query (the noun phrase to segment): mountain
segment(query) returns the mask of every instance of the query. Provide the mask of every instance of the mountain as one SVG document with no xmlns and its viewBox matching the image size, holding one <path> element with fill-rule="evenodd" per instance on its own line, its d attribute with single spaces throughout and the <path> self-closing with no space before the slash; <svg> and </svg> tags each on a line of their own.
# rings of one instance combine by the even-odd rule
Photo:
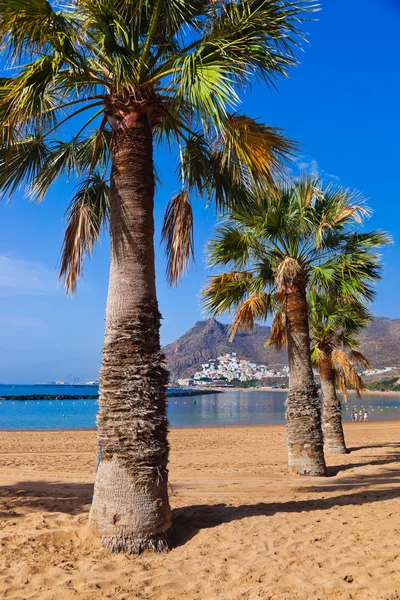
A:
<svg viewBox="0 0 400 600">
<path fill-rule="evenodd" d="M 267 326 L 256 325 L 252 333 L 238 333 L 233 342 L 229 342 L 229 325 L 223 324 L 214 319 L 197 322 L 191 329 L 178 339 L 163 349 L 171 375 L 170 376 L 171 382 L 181 377 L 189 377 L 193 375 L 198 365 L 223 354 L 236 352 L 238 357 L 260 363 L 278 365 L 287 364 L 286 354 L 283 352 L 278 354 L 273 348 L 265 348 L 265 342 L 269 338 L 271 329 Z"/>
<path fill-rule="evenodd" d="M 361 350 L 369 360 L 373 367 L 393 366 L 400 366 L 400 319 L 392 319 L 380 317 L 374 319 L 368 328 L 365 329 L 360 336 Z"/>
<path fill-rule="evenodd" d="M 223 354 L 236 352 L 239 358 L 245 359 L 273 366 L 281 366 L 287 364 L 286 352 L 277 353 L 273 348 L 265 347 L 265 343 L 269 338 L 271 330 L 269 326 L 256 325 L 252 333 L 238 333 L 233 342 L 229 342 L 229 325 L 223 324 L 215 319 L 208 319 L 197 323 L 181 337 L 163 348 L 171 375 L 171 382 L 179 378 L 190 377 L 196 372 L 198 365 Z M 361 351 L 369 360 L 374 367 L 391 366 L 400 366 L 400 319 L 376 318 L 360 337 Z"/>
</svg>

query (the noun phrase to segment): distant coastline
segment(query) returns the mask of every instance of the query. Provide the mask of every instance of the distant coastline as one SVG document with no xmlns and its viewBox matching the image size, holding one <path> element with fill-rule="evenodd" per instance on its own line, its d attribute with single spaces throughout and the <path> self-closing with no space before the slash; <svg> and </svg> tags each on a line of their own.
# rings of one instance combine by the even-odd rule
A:
<svg viewBox="0 0 400 600">
<path fill-rule="evenodd" d="M 38 401 L 61 400 L 73 400 L 77 401 L 90 400 L 97 400 L 99 396 L 97 395 L 78 395 L 80 396 L 69 394 L 39 394 L 23 395 L 17 394 L 19 395 L 12 395 L 0 396 L 0 402 L 7 401 Z M 192 390 L 177 390 L 173 389 L 171 393 L 167 394 L 168 397 L 187 397 L 220 393 L 223 393 L 222 389 L 218 390 L 210 389 L 204 390 L 200 389 Z"/>
<path fill-rule="evenodd" d="M 255 388 L 223 387 L 216 387 L 212 388 L 198 388 L 187 390 L 168 389 L 167 398 L 192 397 L 224 393 L 232 391 L 247 392 L 261 392 L 284 393 L 288 392 L 288 388 L 264 387 Z M 21 394 L 0 396 L 0 402 L 9 401 L 19 402 L 30 401 L 43 401 L 72 400 L 76 401 L 97 400 L 99 396 L 96 394 L 87 395 L 59 394 L 31 394 L 27 395 Z M 367 389 L 361 396 L 365 396 L 372 395 L 386 397 L 400 397 L 400 391 L 387 391 L 371 390 Z M 352 390 L 348 390 L 348 395 L 354 395 L 357 393 Z"/>
</svg>

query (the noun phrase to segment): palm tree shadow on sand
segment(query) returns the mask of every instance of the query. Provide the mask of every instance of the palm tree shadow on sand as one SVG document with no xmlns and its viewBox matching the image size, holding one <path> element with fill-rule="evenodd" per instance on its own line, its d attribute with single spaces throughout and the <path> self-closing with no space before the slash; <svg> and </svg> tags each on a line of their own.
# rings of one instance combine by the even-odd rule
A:
<svg viewBox="0 0 400 600">
<path fill-rule="evenodd" d="M 174 547 L 180 546 L 185 544 L 201 530 L 214 528 L 222 524 L 240 520 L 251 517 L 272 516 L 278 513 L 298 513 L 328 510 L 337 506 L 358 506 L 400 498 L 400 469 L 387 469 L 380 473 L 369 476 L 363 475 L 341 479 L 336 485 L 316 486 L 302 488 L 303 494 L 316 493 L 329 493 L 342 491 L 351 492 L 352 489 L 357 488 L 357 493 L 346 493 L 334 496 L 295 501 L 263 503 L 235 506 L 225 504 L 209 505 L 195 505 L 178 508 L 173 511 L 174 533 Z M 373 486 L 382 486 L 374 489 L 368 489 Z"/>
<path fill-rule="evenodd" d="M 324 484 L 318 484 L 300 489 L 303 494 L 316 494 L 317 497 L 294 501 L 248 504 L 236 506 L 222 503 L 210 505 L 192 505 L 174 509 L 173 514 L 174 529 L 173 538 L 174 548 L 185 544 L 202 530 L 215 528 L 222 524 L 253 517 L 272 516 L 278 513 L 297 513 L 329 510 L 336 506 L 361 506 L 365 504 L 380 502 L 400 497 L 400 470 L 395 468 L 387 468 L 383 471 L 370 475 L 361 473 L 338 479 L 324 480 Z M 11 486 L 0 487 L 0 518 L 14 520 L 23 516 L 19 511 L 27 508 L 31 511 L 60 512 L 72 515 L 87 513 L 91 501 L 93 489 L 93 484 L 65 484 L 57 482 L 35 481 L 27 481 Z M 393 463 L 398 457 L 393 456 L 373 464 Z M 336 492 L 340 494 L 328 497 L 318 497 L 319 494 L 331 494 Z"/>
</svg>

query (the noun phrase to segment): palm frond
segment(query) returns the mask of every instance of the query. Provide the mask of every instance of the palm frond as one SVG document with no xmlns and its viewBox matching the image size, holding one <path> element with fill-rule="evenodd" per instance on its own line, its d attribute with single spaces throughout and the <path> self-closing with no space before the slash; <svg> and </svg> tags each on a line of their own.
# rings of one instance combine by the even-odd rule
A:
<svg viewBox="0 0 400 600">
<path fill-rule="evenodd" d="M 67 223 L 62 250 L 60 265 L 60 279 L 64 281 L 67 293 L 75 293 L 77 284 L 77 280 L 83 271 L 82 267 L 84 256 L 92 254 L 95 245 L 98 241 L 102 227 L 108 225 L 109 215 L 109 185 L 107 180 L 96 172 L 92 172 L 89 178 L 85 178 L 78 187 L 76 192 L 66 212 L 67 218 Z"/>
<path fill-rule="evenodd" d="M 273 298 L 270 293 L 256 292 L 242 303 L 236 314 L 230 328 L 230 340 L 233 340 L 238 331 L 252 331 L 257 320 L 265 321 L 268 315 L 270 314 L 273 303 Z"/>
<path fill-rule="evenodd" d="M 320 369 L 321 364 L 324 359 L 326 359 L 326 352 L 324 352 L 321 348 L 319 344 L 315 344 L 311 346 L 310 353 L 312 365 L 317 369 Z"/>
<path fill-rule="evenodd" d="M 372 370 L 372 367 L 368 360 L 367 360 L 363 354 L 358 351 L 352 349 L 349 353 L 349 359 L 354 362 L 362 365 L 368 370 Z"/>
<path fill-rule="evenodd" d="M 278 353 L 281 349 L 287 345 L 286 328 L 286 315 L 284 311 L 280 310 L 274 317 L 271 328 L 271 332 L 270 337 L 266 344 L 268 346 L 274 346 Z"/>
<path fill-rule="evenodd" d="M 235 113 L 222 118 L 214 144 L 215 152 L 222 167 L 228 169 L 234 182 L 242 184 L 244 171 L 248 173 L 247 178 L 249 182 L 262 188 L 270 188 L 274 186 L 278 178 L 285 176 L 284 162 L 294 155 L 297 145 L 286 137 L 279 131 L 244 115 Z"/>
<path fill-rule="evenodd" d="M 79 177 L 85 173 L 88 173 L 93 167 L 104 172 L 107 170 L 111 156 L 111 133 L 104 128 L 83 139 L 73 138 L 68 142 L 64 141 L 55 141 L 49 146 L 45 162 L 36 176 L 30 178 L 31 183 L 29 187 L 29 196 L 34 199 L 39 201 L 44 198 L 53 182 L 61 176 L 65 175 L 69 176 L 73 174 Z"/>
<path fill-rule="evenodd" d="M 342 395 L 345 402 L 347 403 L 348 401 L 348 394 L 346 382 L 346 378 L 344 372 L 341 370 L 335 370 L 335 386 L 337 390 L 339 390 Z"/>
<path fill-rule="evenodd" d="M 35 179 L 47 162 L 49 154 L 49 149 L 45 142 L 40 132 L 33 133 L 18 137 L 14 137 L 13 144 L 9 144 L 8 140 L 0 146 L 0 190 L 2 194 L 11 197 L 17 189 L 23 187 L 26 183 Z"/>
<path fill-rule="evenodd" d="M 68 11 L 55 11 L 48 0 L 0 0 L 0 43 L 2 51 L 9 53 L 12 60 L 16 60 L 23 55 L 41 53 L 46 47 L 51 46 L 60 53 L 76 57 L 74 50 L 74 43 L 77 39 L 76 24 L 71 19 Z"/>
<path fill-rule="evenodd" d="M 202 302 L 204 307 L 208 313 L 214 316 L 223 314 L 236 309 L 245 300 L 248 295 L 252 293 L 254 280 L 252 272 L 247 271 L 235 271 L 209 277 L 206 285 L 202 293 Z"/>
<path fill-rule="evenodd" d="M 228 224 L 217 227 L 217 233 L 214 239 L 207 245 L 208 253 L 208 262 L 209 266 L 226 265 L 230 263 L 234 266 L 235 270 L 239 270 L 245 266 L 251 255 L 255 243 L 254 236 L 250 233 L 238 227 Z"/>
<path fill-rule="evenodd" d="M 188 192 L 183 190 L 171 198 L 166 210 L 162 231 L 162 241 L 166 244 L 167 264 L 167 279 L 171 285 L 176 285 L 179 280 L 187 269 L 191 256 L 194 260 L 193 229 L 193 213 Z"/>
<path fill-rule="evenodd" d="M 335 368 L 343 373 L 346 384 L 348 386 L 356 391 L 357 395 L 360 395 L 361 390 L 365 388 L 364 384 L 361 378 L 355 370 L 350 361 L 346 353 L 341 350 L 336 348 L 332 353 L 332 360 Z"/>
</svg>

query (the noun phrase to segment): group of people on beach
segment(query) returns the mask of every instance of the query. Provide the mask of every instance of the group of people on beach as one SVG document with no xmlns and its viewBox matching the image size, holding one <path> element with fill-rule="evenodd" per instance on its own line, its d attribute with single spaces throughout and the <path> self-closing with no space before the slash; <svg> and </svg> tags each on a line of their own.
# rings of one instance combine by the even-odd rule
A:
<svg viewBox="0 0 400 600">
<path fill-rule="evenodd" d="M 361 409 L 358 413 L 356 410 L 354 410 L 352 411 L 351 420 L 353 422 L 367 422 L 368 420 L 368 414 L 367 410 L 364 411 L 364 415 L 362 410 Z"/>
</svg>

